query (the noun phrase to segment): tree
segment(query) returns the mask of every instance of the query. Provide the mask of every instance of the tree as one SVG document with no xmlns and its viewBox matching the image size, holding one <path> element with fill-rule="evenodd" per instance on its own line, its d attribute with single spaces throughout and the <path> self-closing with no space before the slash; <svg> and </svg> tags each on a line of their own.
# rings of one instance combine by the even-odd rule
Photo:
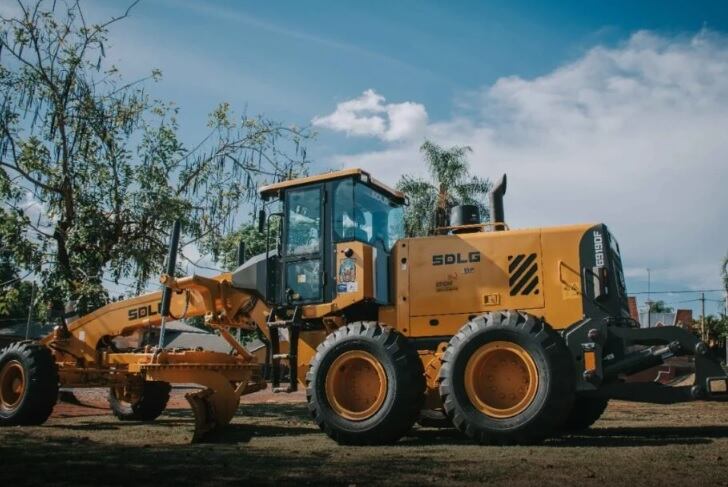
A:
<svg viewBox="0 0 728 487">
<path fill-rule="evenodd" d="M 174 103 L 152 100 L 144 89 L 148 83 L 159 81 L 162 73 L 154 69 L 147 78 L 126 82 L 116 67 L 105 65 L 108 28 L 126 17 L 136 2 L 123 14 L 100 24 L 89 24 L 78 2 L 48 2 L 41 0 L 31 4 L 18 0 L 18 17 L 0 17 L 0 199 L 2 206 L 18 215 L 17 223 L 37 247 L 36 266 L 45 296 L 79 301 L 79 311 L 86 312 L 105 302 L 104 280 L 131 279 L 135 292 L 140 292 L 154 275 L 161 271 L 168 231 L 175 219 L 182 220 L 183 245 L 195 244 L 202 252 L 219 256 L 222 237 L 234 226 L 244 204 L 257 204 L 257 185 L 262 181 L 271 182 L 306 173 L 306 152 L 303 145 L 312 135 L 308 130 L 289 127 L 262 117 L 235 117 L 225 102 L 211 113 L 205 138 L 189 147 L 177 138 L 177 108 Z M 36 216 L 21 202 L 31 200 Z"/>
<path fill-rule="evenodd" d="M 713 315 L 705 315 L 705 330 L 709 337 L 713 337 L 716 339 L 725 339 L 728 334 L 728 318 L 724 315 L 717 316 Z"/>
<path fill-rule="evenodd" d="M 221 243 L 221 264 L 224 269 L 233 269 L 237 267 L 239 242 L 243 242 L 247 258 L 266 252 L 266 240 L 267 236 L 265 232 L 258 232 L 258 225 L 247 224 L 240 227 L 240 228 L 224 237 Z M 280 225 L 280 218 L 275 218 L 270 220 L 270 237 L 268 242 L 269 250 L 272 250 L 278 238 Z"/>
<path fill-rule="evenodd" d="M 649 307 L 649 311 L 652 313 L 673 313 L 673 308 L 666 305 L 666 303 L 662 300 L 658 300 L 653 302 L 650 302 Z"/>
<path fill-rule="evenodd" d="M 22 279 L 29 275 L 33 266 L 35 249 L 32 243 L 21 232 L 22 225 L 17 221 L 18 218 L 22 219 L 24 215 L 14 214 L 0 207 L 0 328 L 14 325 L 27 319 L 33 292 L 31 283 Z M 36 308 L 33 313 L 36 317 L 41 310 Z"/>
<path fill-rule="evenodd" d="M 727 294 L 728 292 L 728 253 L 724 259 L 723 259 L 721 267 L 721 273 L 725 290 Z"/>
<path fill-rule="evenodd" d="M 431 180 L 402 176 L 397 185 L 398 189 L 408 195 L 410 204 L 405 213 L 405 229 L 408 236 L 422 236 L 430 234 L 434 228 L 447 226 L 447 213 L 451 207 L 460 204 L 472 204 L 478 206 L 482 221 L 488 221 L 489 213 L 486 203 L 487 194 L 491 186 L 488 180 L 470 174 L 467 154 L 473 150 L 467 146 L 454 146 L 446 149 L 430 141 L 425 141 L 420 148 L 426 163 Z"/>
</svg>

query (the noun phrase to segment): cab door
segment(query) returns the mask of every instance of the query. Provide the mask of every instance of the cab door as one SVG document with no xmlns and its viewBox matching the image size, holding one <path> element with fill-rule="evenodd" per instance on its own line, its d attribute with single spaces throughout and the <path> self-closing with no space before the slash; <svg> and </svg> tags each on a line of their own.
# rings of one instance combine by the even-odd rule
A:
<svg viewBox="0 0 728 487">
<path fill-rule="evenodd" d="M 285 210 L 282 256 L 282 273 L 283 281 L 281 302 L 288 304 L 305 304 L 322 302 L 324 286 L 324 264 L 323 260 L 324 242 L 324 185 L 314 185 L 301 188 L 291 189 L 286 192 L 284 206 Z"/>
</svg>

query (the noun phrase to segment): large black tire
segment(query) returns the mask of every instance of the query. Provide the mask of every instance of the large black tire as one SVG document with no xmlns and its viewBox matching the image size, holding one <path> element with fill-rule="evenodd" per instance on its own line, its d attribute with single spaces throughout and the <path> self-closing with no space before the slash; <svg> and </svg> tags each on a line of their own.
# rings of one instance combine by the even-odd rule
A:
<svg viewBox="0 0 728 487">
<path fill-rule="evenodd" d="M 440 373 L 440 393 L 445 410 L 455 427 L 480 444 L 532 444 L 547 438 L 561 427 L 571 409 L 574 397 L 574 374 L 571 356 L 561 336 L 543 321 L 525 313 L 510 311 L 488 313 L 476 318 L 464 326 L 451 340 L 443 356 L 443 362 Z M 533 386 L 528 382 L 531 396 L 524 395 L 523 405 L 510 416 L 493 414 L 487 414 L 470 400 L 465 384 L 466 367 L 470 358 L 483 347 L 491 342 L 514 344 L 531 358 L 533 366 Z M 479 378 L 476 385 L 487 392 L 495 389 Z M 493 343 L 489 347 L 501 346 Z"/>
<path fill-rule="evenodd" d="M 51 351 L 46 347 L 38 343 L 26 341 L 11 344 L 0 352 L 0 425 L 38 425 L 44 423 L 51 414 L 58 397 L 59 380 L 56 365 Z"/>
<path fill-rule="evenodd" d="M 402 334 L 386 326 L 373 322 L 357 322 L 341 328 L 330 334 L 318 348 L 306 377 L 308 407 L 315 422 L 325 433 L 340 444 L 362 445 L 389 444 L 397 441 L 410 430 L 418 417 L 424 401 L 425 384 L 422 364 L 416 351 Z M 349 419 L 336 410 L 327 394 L 326 385 L 328 374 L 336 360 L 343 354 L 363 352 L 377 361 L 386 375 L 386 388 L 382 387 L 382 403 L 371 415 L 361 419 Z"/>
<path fill-rule="evenodd" d="M 577 396 L 572 407 L 571 412 L 564 423 L 563 430 L 569 432 L 576 432 L 585 430 L 589 428 L 602 416 L 608 405 L 609 400 L 604 398 Z"/>
<path fill-rule="evenodd" d="M 168 382 L 154 381 L 145 381 L 139 398 L 132 402 L 127 402 L 118 397 L 116 389 L 112 387 L 109 394 L 108 400 L 114 414 L 119 420 L 126 421 L 142 421 L 147 422 L 155 420 L 165 409 L 170 396 L 171 386 Z"/>
</svg>

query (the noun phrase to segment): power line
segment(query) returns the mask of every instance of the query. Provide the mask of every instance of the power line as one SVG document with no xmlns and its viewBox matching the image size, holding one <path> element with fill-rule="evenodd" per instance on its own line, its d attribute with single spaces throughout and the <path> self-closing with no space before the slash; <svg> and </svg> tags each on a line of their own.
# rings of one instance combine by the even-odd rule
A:
<svg viewBox="0 0 728 487">
<path fill-rule="evenodd" d="M 700 293 L 719 292 L 724 293 L 727 291 L 724 289 L 699 289 L 697 290 L 682 290 L 660 291 L 648 291 L 632 292 L 627 294 L 633 295 L 654 294 L 669 294 L 692 293 Z"/>
<path fill-rule="evenodd" d="M 692 302 L 696 302 L 701 300 L 699 299 L 691 299 L 689 300 L 672 301 L 668 301 L 667 304 L 682 304 Z"/>
</svg>

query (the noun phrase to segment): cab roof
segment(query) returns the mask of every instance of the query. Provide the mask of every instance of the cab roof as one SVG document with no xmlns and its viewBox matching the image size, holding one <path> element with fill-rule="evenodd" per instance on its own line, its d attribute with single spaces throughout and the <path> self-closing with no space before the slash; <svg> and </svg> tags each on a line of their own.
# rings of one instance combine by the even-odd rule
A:
<svg viewBox="0 0 728 487">
<path fill-rule="evenodd" d="M 265 199 L 278 196 L 281 190 L 293 188 L 319 182 L 323 182 L 350 177 L 357 176 L 366 183 L 370 184 L 400 203 L 406 203 L 406 198 L 405 194 L 390 187 L 374 178 L 367 172 L 359 168 L 350 168 L 326 173 L 318 175 L 299 178 L 280 182 L 264 186 L 259 189 L 260 196 Z"/>
</svg>

